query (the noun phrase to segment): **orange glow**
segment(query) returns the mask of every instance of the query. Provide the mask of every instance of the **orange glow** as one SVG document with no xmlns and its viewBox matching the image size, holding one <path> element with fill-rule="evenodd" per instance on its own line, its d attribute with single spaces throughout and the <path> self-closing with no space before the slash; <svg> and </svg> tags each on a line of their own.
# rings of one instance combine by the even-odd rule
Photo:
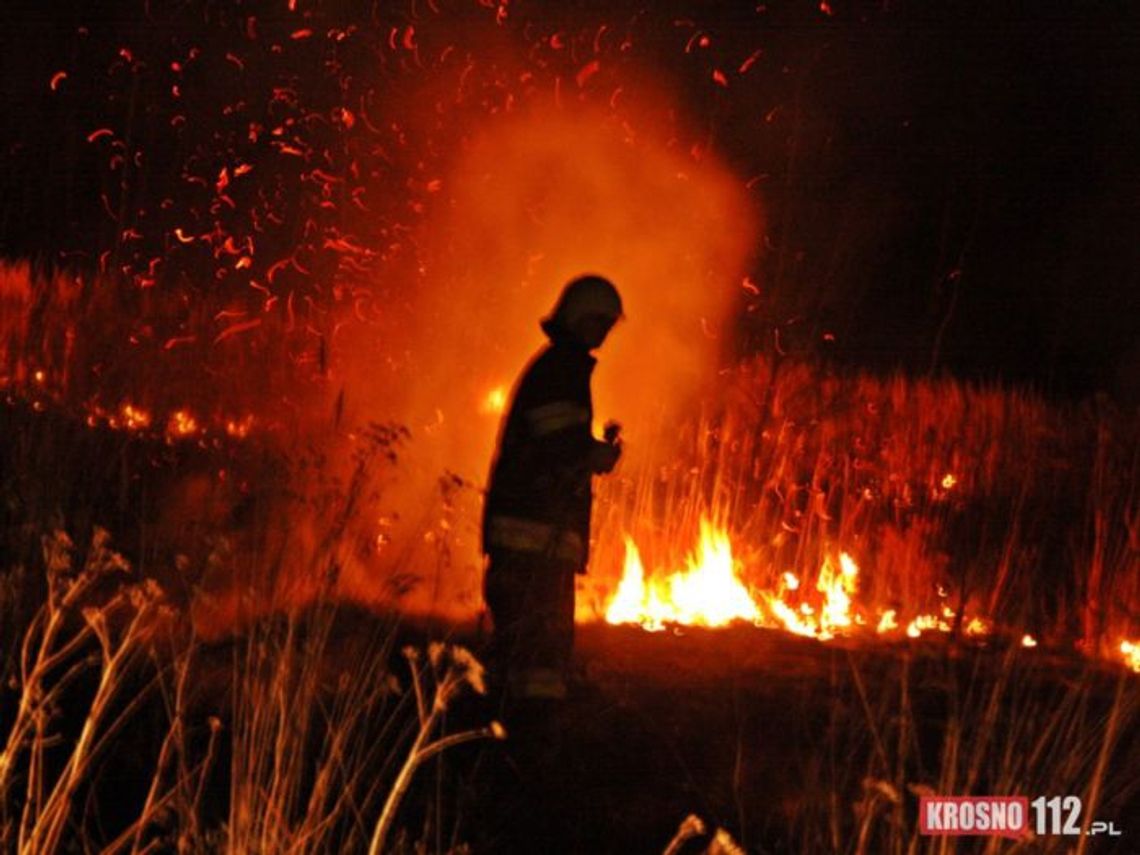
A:
<svg viewBox="0 0 1140 855">
<path fill-rule="evenodd" d="M 1023 647 L 1030 648 L 1036 647 L 1038 643 L 1034 637 L 1028 634 L 1024 634 L 1021 640 L 1021 644 Z"/>
<path fill-rule="evenodd" d="M 941 480 L 942 489 L 949 490 L 955 486 L 957 482 L 957 478 L 951 473 L 947 473 Z"/>
<path fill-rule="evenodd" d="M 226 420 L 225 427 L 226 434 L 234 438 L 244 438 L 248 436 L 253 424 L 253 415 L 248 415 L 239 420 L 235 419 Z"/>
<path fill-rule="evenodd" d="M 668 458 L 679 441 L 677 427 L 714 380 L 739 302 L 739 286 L 758 243 L 759 204 L 709 150 L 697 165 L 676 144 L 676 111 L 642 91 L 622 101 L 627 123 L 617 123 L 606 109 L 534 101 L 483 124 L 451 159 L 423 177 L 424 227 L 418 251 L 434 260 L 424 279 L 408 290 L 407 306 L 378 314 L 374 327 L 344 326 L 336 343 L 338 377 L 349 391 L 343 420 L 351 424 L 385 413 L 417 434 L 402 456 L 401 476 L 387 493 L 391 503 L 419 507 L 438 495 L 437 473 L 450 470 L 477 484 L 484 480 L 513 382 L 545 340 L 537 322 L 549 313 L 563 285 L 573 277 L 591 271 L 610 277 L 621 291 L 628 314 L 598 352 L 592 387 L 597 428 L 612 419 L 628 426 L 623 472 Z M 453 574 L 438 597 L 424 585 L 405 598 L 408 610 L 437 609 L 442 601 L 459 614 L 479 596 L 477 574 Z M 372 600 L 378 593 L 375 571 L 351 568 L 340 577 L 348 595 Z M 421 549 L 411 514 L 391 531 L 393 543 Z M 622 537 L 617 531 L 602 550 L 621 562 Z M 605 65 L 584 83 L 589 88 L 606 72 Z"/>
<path fill-rule="evenodd" d="M 498 386 L 487 393 L 480 407 L 480 412 L 493 415 L 501 414 L 505 409 L 507 398 L 507 392 L 505 386 Z"/>
</svg>

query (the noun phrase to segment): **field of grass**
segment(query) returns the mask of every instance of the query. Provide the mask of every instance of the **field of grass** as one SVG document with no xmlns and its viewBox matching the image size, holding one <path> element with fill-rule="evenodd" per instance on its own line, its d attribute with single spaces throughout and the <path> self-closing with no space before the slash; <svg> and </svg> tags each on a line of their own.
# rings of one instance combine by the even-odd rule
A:
<svg viewBox="0 0 1140 855">
<path fill-rule="evenodd" d="M 11 3 L 22 55 L 0 88 L 9 98 L 0 224 L 0 853 L 721 853 L 856 855 L 1140 852 L 1140 413 L 1105 395 L 1062 401 L 998 381 L 965 382 L 937 368 L 1043 378 L 1065 390 L 1123 381 L 1135 349 L 1118 303 L 1137 266 L 1128 222 L 1135 165 L 1120 142 L 1116 59 L 1135 53 L 1116 17 L 1090 15 L 1074 28 L 1048 10 L 932 14 L 917 4 L 663 4 L 176 2 L 105 0 L 57 14 Z M 610 340 L 594 382 L 599 418 L 621 417 L 627 449 L 618 470 L 596 484 L 591 564 L 579 587 L 575 683 L 562 705 L 506 705 L 481 662 L 488 644 L 479 540 L 483 480 L 507 392 L 557 284 L 585 264 L 619 282 L 630 316 Z M 858 564 L 848 624 L 825 639 L 792 634 L 774 616 L 716 628 L 606 623 L 631 541 L 656 579 L 684 567 L 705 527 L 731 545 L 732 569 L 757 605 L 788 595 L 790 615 L 820 614 L 822 568 Z M 926 838 L 917 833 L 918 799 L 930 793 L 1081 797 L 1081 828 L 1112 820 L 1122 837 Z"/>
<path fill-rule="evenodd" d="M 876 376 L 777 355 L 750 359 L 719 375 L 689 423 L 641 427 L 650 445 L 598 487 L 593 564 L 579 595 L 580 645 L 587 681 L 565 706 L 535 714 L 479 699 L 481 666 L 450 641 L 480 653 L 487 628 L 478 626 L 478 486 L 443 471 L 430 508 L 397 507 L 408 520 L 423 519 L 410 544 L 383 548 L 384 485 L 419 437 L 397 424 L 346 425 L 337 410 L 313 421 L 320 430 L 262 431 L 258 417 L 233 431 L 219 415 L 206 428 L 179 420 L 176 403 L 194 390 L 150 376 L 146 409 L 128 409 L 133 368 L 49 321 L 58 293 L 41 310 L 6 330 L 0 490 L 0 839 L 5 850 L 121 852 L 301 852 L 528 848 L 528 839 L 575 852 L 662 852 L 690 812 L 705 819 L 707 832 L 674 842 L 676 852 L 731 846 L 719 827 L 751 852 L 844 853 L 1069 852 L 1073 841 L 933 840 L 914 831 L 918 797 L 927 792 L 1082 796 L 1085 820 L 1125 820 L 1136 804 L 1138 684 L 1121 645 L 1140 636 L 1140 437 L 1136 417 L 1104 398 L 1058 403 L 1021 390 L 936 377 Z M 787 571 L 808 580 L 839 550 L 855 555 L 861 570 L 855 602 L 870 613 L 893 608 L 902 624 L 912 615 L 950 607 L 956 617 L 950 632 L 914 639 L 859 633 L 822 643 L 751 626 L 652 634 L 599 621 L 620 574 L 625 536 L 634 537 L 649 568 L 677 568 L 705 517 L 727 532 L 743 583 L 769 592 Z M 91 360 L 114 367 L 95 402 L 81 366 Z M 978 638 L 962 633 L 964 616 L 984 618 L 989 631 Z M 1082 837 L 1076 850 L 1109 853 L 1108 842 Z"/>
<path fill-rule="evenodd" d="M 34 373 L 7 371 L 2 408 L 0 622 L 0 841 L 12 851 L 460 851 L 506 851 L 508 842 L 549 837 L 552 851 L 664 851 L 689 812 L 708 824 L 674 851 L 731 850 L 719 827 L 750 851 L 799 853 L 1121 851 L 1110 840 L 937 840 L 916 835 L 916 800 L 921 793 L 1079 794 L 1087 821 L 1135 816 L 1140 692 L 1119 645 L 1140 635 L 1140 520 L 1136 482 L 1140 456 L 1136 418 L 1104 399 L 1058 404 L 1020 390 L 935 378 L 877 377 L 788 359 L 756 358 L 725 374 L 692 422 L 663 432 L 656 466 L 622 470 L 599 488 L 595 559 L 581 595 L 580 649 L 587 681 L 567 705 L 536 715 L 477 699 L 482 669 L 460 649 L 433 645 L 458 640 L 478 654 L 485 640 L 470 604 L 479 581 L 471 544 L 454 534 L 474 528 L 478 488 L 443 473 L 420 551 L 375 548 L 383 483 L 416 435 L 391 425 L 328 426 L 296 446 L 252 432 L 183 438 L 158 417 L 151 425 L 84 417 L 83 403 L 39 388 Z M 596 622 L 617 582 L 625 533 L 635 537 L 651 567 L 680 562 L 703 516 L 729 531 L 742 578 L 756 589 L 772 588 L 787 570 L 807 578 L 840 549 L 858 556 L 861 604 L 907 615 L 945 606 L 986 619 L 993 630 L 978 640 L 954 630 L 915 641 L 849 637 L 823 644 L 756 627 L 652 633 Z M 400 608 L 408 588 L 450 615 L 467 602 L 466 620 L 449 622 Z M 343 584 L 345 577 L 375 579 L 375 597 Z"/>
</svg>

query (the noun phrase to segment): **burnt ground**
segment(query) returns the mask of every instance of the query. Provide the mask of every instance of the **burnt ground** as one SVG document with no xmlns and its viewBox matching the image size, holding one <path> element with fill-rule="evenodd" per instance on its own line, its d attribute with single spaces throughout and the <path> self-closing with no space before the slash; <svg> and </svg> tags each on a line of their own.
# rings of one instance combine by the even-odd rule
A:
<svg viewBox="0 0 1140 855">
<path fill-rule="evenodd" d="M 459 839 L 475 841 L 477 851 L 662 852 L 683 817 L 695 812 L 711 826 L 725 827 L 751 852 L 853 851 L 856 806 L 876 780 L 900 793 L 901 808 L 893 813 L 881 799 L 874 808 L 890 815 L 875 825 L 883 836 L 895 820 L 915 826 L 918 798 L 904 786 L 921 782 L 935 787 L 949 719 L 962 722 L 962 749 L 973 749 L 980 739 L 993 738 L 973 793 L 997 793 L 1007 739 L 1038 741 L 1033 716 L 1048 720 L 1075 700 L 1090 722 L 1103 720 L 1123 673 L 1055 652 L 1012 649 L 995 640 L 984 646 L 958 646 L 943 638 L 901 643 L 819 642 L 750 627 L 647 633 L 634 627 L 581 626 L 577 645 L 586 678 L 565 703 L 537 703 L 529 708 L 493 708 L 491 702 L 470 703 L 456 712 L 462 721 L 492 714 L 503 718 L 512 736 L 503 744 L 459 749 L 445 761 L 457 780 L 455 803 Z M 1126 733 L 1109 763 L 1109 774 L 1117 778 L 1140 762 L 1140 741 Z M 1099 818 L 1124 818 L 1138 803 L 1133 792 L 1112 791 Z M 1006 677 L 992 728 L 980 723 L 993 686 Z M 906 759 L 900 765 L 900 724 L 905 722 Z M 1138 682 L 1128 674 L 1123 685 L 1135 698 Z M 870 852 L 886 846 L 885 837 L 870 837 Z M 1116 851 L 1105 840 L 1090 851 Z M 1038 851 L 1063 851 L 1060 840 L 1055 850 L 1039 841 Z M 904 696 L 909 714 L 898 715 Z"/>
</svg>

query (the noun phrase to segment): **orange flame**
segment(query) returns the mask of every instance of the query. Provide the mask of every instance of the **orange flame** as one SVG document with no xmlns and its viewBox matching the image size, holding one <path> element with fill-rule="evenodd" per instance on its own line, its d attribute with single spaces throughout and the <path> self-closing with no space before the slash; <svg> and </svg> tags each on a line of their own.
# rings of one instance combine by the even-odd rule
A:
<svg viewBox="0 0 1140 855">
<path fill-rule="evenodd" d="M 1126 666 L 1135 672 L 1140 673 L 1140 643 L 1123 640 L 1120 645 L 1120 650 L 1123 655 Z"/>
<path fill-rule="evenodd" d="M 647 575 L 636 541 L 626 535 L 623 577 L 606 610 L 604 619 L 611 624 L 635 624 L 655 632 L 670 624 L 721 627 L 740 620 L 824 641 L 868 627 L 880 635 L 892 635 L 901 629 L 897 608 L 882 609 L 870 616 L 856 605 L 860 569 L 852 555 L 840 551 L 837 560 L 825 557 L 814 585 L 806 585 L 792 572 L 782 572 L 775 590 L 752 590 L 741 580 L 728 533 L 702 518 L 698 548 L 687 560 L 687 569 L 667 575 Z M 947 605 L 939 613 L 917 615 L 906 624 L 905 634 L 912 639 L 932 631 L 951 633 L 958 614 Z M 960 621 L 964 634 L 970 637 L 988 636 L 992 631 L 990 623 L 976 616 Z"/>
<path fill-rule="evenodd" d="M 738 620 L 759 622 L 760 613 L 748 590 L 738 578 L 729 540 L 725 533 L 715 529 L 706 519 L 700 522 L 700 544 L 697 552 L 688 559 L 686 570 L 674 573 L 664 579 L 652 578 L 647 581 L 638 548 L 631 538 L 626 538 L 625 574 L 606 613 L 606 620 L 611 623 L 637 623 L 650 630 L 660 630 L 668 623 L 704 626 L 723 626 Z"/>
<path fill-rule="evenodd" d="M 198 425 L 196 420 L 191 413 L 185 410 L 178 410 L 172 414 L 167 426 L 167 432 L 170 437 L 186 437 L 194 434 L 198 429 Z"/>
<path fill-rule="evenodd" d="M 897 610 L 893 609 L 887 609 L 881 616 L 876 632 L 882 634 L 892 632 L 898 629 L 897 616 Z"/>
<path fill-rule="evenodd" d="M 129 430 L 140 430 L 145 429 L 150 426 L 152 420 L 150 413 L 135 405 L 128 403 L 122 406 L 120 411 L 121 417 L 121 423 Z"/>
</svg>

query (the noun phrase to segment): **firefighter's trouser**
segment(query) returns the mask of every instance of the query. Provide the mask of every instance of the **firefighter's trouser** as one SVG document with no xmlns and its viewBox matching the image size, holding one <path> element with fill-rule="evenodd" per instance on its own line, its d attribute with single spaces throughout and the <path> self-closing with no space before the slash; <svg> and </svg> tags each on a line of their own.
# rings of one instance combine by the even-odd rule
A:
<svg viewBox="0 0 1140 855">
<path fill-rule="evenodd" d="M 494 630 L 491 655 L 493 666 L 508 685 L 517 687 L 549 674 L 561 679 L 569 665 L 573 644 L 574 620 L 575 564 L 533 552 L 492 548 L 484 584 L 484 597 L 491 614 Z"/>
</svg>

